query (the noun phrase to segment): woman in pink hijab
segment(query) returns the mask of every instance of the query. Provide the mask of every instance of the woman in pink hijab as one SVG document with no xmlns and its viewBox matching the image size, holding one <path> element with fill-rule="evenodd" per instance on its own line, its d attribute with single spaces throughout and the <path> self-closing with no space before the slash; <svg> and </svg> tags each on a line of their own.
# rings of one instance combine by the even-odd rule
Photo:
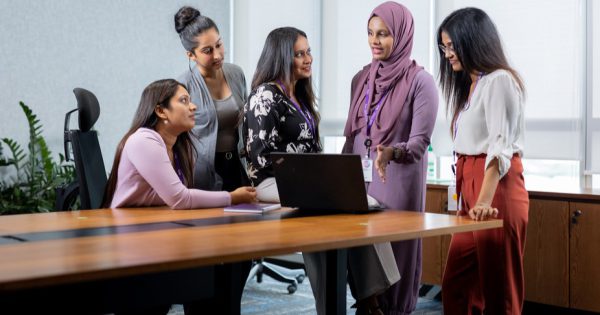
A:
<svg viewBox="0 0 600 315">
<path fill-rule="evenodd" d="M 368 194 L 389 209 L 411 210 L 421 212 L 425 209 L 427 150 L 436 119 L 438 104 L 438 93 L 432 76 L 411 59 L 414 28 L 412 15 L 406 7 L 395 2 L 385 2 L 374 9 L 368 21 L 368 41 L 372 54 L 372 61 L 356 74 L 352 81 L 350 109 L 344 132 L 346 139 L 344 153 L 360 154 L 366 162 L 370 161 L 374 167 L 365 169 L 370 175 L 365 176 Z M 421 239 L 391 243 L 401 279 L 380 296 L 379 305 L 384 314 L 409 314 L 415 309 L 421 272 Z"/>
</svg>

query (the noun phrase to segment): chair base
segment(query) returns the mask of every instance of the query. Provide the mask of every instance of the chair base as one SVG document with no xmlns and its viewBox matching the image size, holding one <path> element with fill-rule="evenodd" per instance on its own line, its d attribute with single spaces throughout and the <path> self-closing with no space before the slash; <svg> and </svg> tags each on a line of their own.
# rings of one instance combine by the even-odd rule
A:
<svg viewBox="0 0 600 315">
<path fill-rule="evenodd" d="M 262 259 L 259 261 L 257 261 L 251 270 L 247 281 L 250 281 L 256 275 L 257 282 L 261 284 L 263 273 L 274 279 L 281 282 L 287 283 L 289 284 L 287 288 L 289 294 L 293 294 L 297 289 L 298 284 L 303 282 L 306 276 L 304 269 L 290 269 L 279 266 L 272 263 L 266 262 Z"/>
</svg>

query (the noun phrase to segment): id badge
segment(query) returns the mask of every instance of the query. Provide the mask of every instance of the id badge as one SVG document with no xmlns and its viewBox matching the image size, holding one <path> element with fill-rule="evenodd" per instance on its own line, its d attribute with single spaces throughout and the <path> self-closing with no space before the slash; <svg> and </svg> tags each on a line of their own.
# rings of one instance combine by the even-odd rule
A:
<svg viewBox="0 0 600 315">
<path fill-rule="evenodd" d="M 448 191 L 447 195 L 448 205 L 447 210 L 450 211 L 458 211 L 459 201 L 455 185 L 449 185 L 448 187 Z"/>
<path fill-rule="evenodd" d="M 362 160 L 362 166 L 363 174 L 365 182 L 369 182 L 368 183 L 372 182 L 372 176 L 373 160 L 365 157 Z"/>
</svg>

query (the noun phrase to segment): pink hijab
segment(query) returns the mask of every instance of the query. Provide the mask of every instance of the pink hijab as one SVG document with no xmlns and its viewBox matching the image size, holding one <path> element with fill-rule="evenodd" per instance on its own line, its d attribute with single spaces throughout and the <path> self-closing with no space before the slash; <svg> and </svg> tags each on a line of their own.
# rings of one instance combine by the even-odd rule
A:
<svg viewBox="0 0 600 315">
<path fill-rule="evenodd" d="M 385 23 L 394 39 L 392 51 L 388 59 L 383 61 L 373 60 L 370 65 L 365 66 L 357 78 L 351 100 L 349 116 L 343 134 L 348 137 L 353 136 L 367 125 L 367 121 L 363 111 L 367 87 L 370 95 L 370 113 L 385 93 L 385 97 L 371 129 L 371 138 L 373 142 L 373 148 L 378 144 L 389 145 L 388 141 L 391 137 L 391 131 L 399 117 L 415 75 L 422 69 L 410 56 L 412 51 L 414 27 L 412 15 L 407 8 L 396 2 L 388 1 L 376 7 L 371 14 L 369 20 L 374 16 L 380 17 Z"/>
</svg>

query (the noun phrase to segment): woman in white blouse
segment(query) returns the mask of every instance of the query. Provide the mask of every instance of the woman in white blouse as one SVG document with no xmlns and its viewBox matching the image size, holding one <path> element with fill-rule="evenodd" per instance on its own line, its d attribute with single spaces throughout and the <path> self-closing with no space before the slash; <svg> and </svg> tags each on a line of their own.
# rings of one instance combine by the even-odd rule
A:
<svg viewBox="0 0 600 315">
<path fill-rule="evenodd" d="M 522 163 L 524 122 L 524 85 L 518 73 L 510 67 L 504 54 L 497 29 L 487 14 L 478 8 L 464 8 L 451 13 L 442 23 L 438 30 L 437 37 L 440 50 L 440 81 L 452 122 L 451 129 L 457 158 L 456 169 L 457 189 L 462 199 L 459 215 L 468 215 L 475 220 L 485 220 L 491 217 L 503 219 L 503 228 L 499 229 L 453 234 L 442 285 L 444 314 L 521 314 L 524 296 L 523 254 L 528 216 L 529 200 L 524 184 Z"/>
</svg>

